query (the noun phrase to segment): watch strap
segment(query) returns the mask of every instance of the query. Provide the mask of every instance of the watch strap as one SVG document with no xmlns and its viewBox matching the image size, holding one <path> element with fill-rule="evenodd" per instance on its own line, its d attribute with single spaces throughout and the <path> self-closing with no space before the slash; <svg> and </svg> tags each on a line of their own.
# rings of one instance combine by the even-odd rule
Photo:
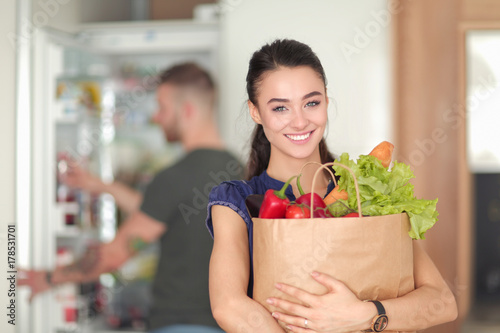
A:
<svg viewBox="0 0 500 333">
<path fill-rule="evenodd" d="M 378 314 L 374 317 L 372 324 L 370 329 L 362 331 L 365 332 L 380 332 L 384 330 L 387 325 L 387 321 L 388 321 L 385 309 L 381 302 L 376 300 L 367 300 L 364 302 L 371 302 L 376 306 Z M 382 327 L 376 327 L 377 323 L 380 320 L 385 320 L 385 322 Z"/>
<path fill-rule="evenodd" d="M 372 300 L 368 301 L 374 303 L 377 309 L 378 313 L 378 315 L 386 314 L 385 308 L 384 307 L 380 301 L 374 300 Z"/>
<path fill-rule="evenodd" d="M 52 285 L 52 272 L 50 271 L 46 271 L 46 275 L 45 276 L 46 282 L 50 285 Z"/>
</svg>

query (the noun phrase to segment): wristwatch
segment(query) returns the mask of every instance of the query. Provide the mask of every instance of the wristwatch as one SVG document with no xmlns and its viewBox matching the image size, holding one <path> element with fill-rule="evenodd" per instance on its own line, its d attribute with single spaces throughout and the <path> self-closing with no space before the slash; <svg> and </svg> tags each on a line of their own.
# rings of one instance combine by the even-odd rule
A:
<svg viewBox="0 0 500 333">
<path fill-rule="evenodd" d="M 374 303 L 377 309 L 378 313 L 373 319 L 371 326 L 371 328 L 367 330 L 362 331 L 364 332 L 381 332 L 385 330 L 388 324 L 388 317 L 386 313 L 385 309 L 381 302 L 374 300 L 369 300 L 365 302 L 370 302 Z"/>
<path fill-rule="evenodd" d="M 50 285 L 52 285 L 52 272 L 50 271 L 46 271 L 46 275 L 45 276 L 46 282 Z"/>
</svg>

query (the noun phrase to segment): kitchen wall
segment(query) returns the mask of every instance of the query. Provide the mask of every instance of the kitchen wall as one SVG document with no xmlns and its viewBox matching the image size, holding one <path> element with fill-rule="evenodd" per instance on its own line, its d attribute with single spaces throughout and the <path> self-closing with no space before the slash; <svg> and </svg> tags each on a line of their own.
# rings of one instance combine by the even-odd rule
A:
<svg viewBox="0 0 500 333">
<path fill-rule="evenodd" d="M 323 63 L 328 81 L 328 94 L 331 99 L 329 114 L 329 127 L 327 139 L 330 150 L 337 154 L 347 151 L 353 154 L 367 153 L 380 141 L 392 138 L 391 93 L 391 44 L 390 40 L 392 13 L 396 14 L 398 9 L 393 9 L 383 0 L 370 1 L 316 0 L 307 1 L 295 0 L 277 0 L 273 1 L 259 0 L 223 0 L 218 3 L 222 12 L 221 27 L 221 90 L 222 128 L 225 138 L 232 148 L 246 158 L 248 140 L 253 123 L 247 113 L 246 103 L 245 78 L 249 60 L 252 53 L 266 43 L 278 38 L 295 38 L 310 45 Z"/>
<path fill-rule="evenodd" d="M 1 301 L 4 306 L 10 305 L 10 300 L 17 300 L 13 297 L 8 297 L 8 291 L 11 287 L 10 281 L 6 279 L 6 272 L 9 270 L 7 264 L 8 252 L 7 254 L 8 226 L 15 223 L 15 138 L 15 74 L 16 52 L 12 45 L 6 37 L 16 32 L 16 1 L 11 1 L 2 3 L 2 9 L 0 13 L 0 48 L 3 52 L 0 52 L 0 76 L 2 79 L 0 81 L 0 120 L 0 150 L 2 154 L 1 160 L 0 185 L 0 259 L 0 268 L 4 277 L 0 279 Z M 7 333 L 14 332 L 15 327 L 7 322 L 4 309 L 4 314 L 0 323 L 0 331 Z"/>
<path fill-rule="evenodd" d="M 231 149 L 245 159 L 248 151 L 246 146 L 253 124 L 246 111 L 245 77 L 249 59 L 253 51 L 276 38 L 294 38 L 309 44 L 322 60 L 328 80 L 328 91 L 331 101 L 327 141 L 331 150 L 337 154 L 347 150 L 353 155 L 367 152 L 381 140 L 392 140 L 391 89 L 391 25 L 393 17 L 401 9 L 384 0 L 353 2 L 338 0 L 314 0 L 306 2 L 302 0 L 219 0 L 217 5 L 221 12 L 221 29 L 220 72 L 218 76 L 221 88 L 221 130 Z M 124 20 L 130 15 L 130 1 L 118 3 L 114 0 L 107 1 L 114 11 L 112 15 L 101 9 L 97 10 L 96 1 L 66 0 L 32 0 L 33 10 L 32 23 L 37 26 L 47 26 L 66 31 L 77 31 L 81 22 L 97 21 L 96 13 L 102 12 L 105 21 Z"/>
</svg>

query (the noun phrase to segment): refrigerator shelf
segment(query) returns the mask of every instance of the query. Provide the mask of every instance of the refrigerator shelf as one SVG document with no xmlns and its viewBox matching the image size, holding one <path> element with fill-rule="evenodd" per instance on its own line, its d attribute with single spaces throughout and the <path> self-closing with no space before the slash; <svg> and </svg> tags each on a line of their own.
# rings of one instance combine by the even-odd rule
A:
<svg viewBox="0 0 500 333">
<path fill-rule="evenodd" d="M 74 125 L 78 124 L 78 122 L 80 117 L 76 114 L 65 114 L 67 115 L 60 116 L 57 118 L 56 118 L 55 122 L 59 124 L 67 124 Z"/>
<path fill-rule="evenodd" d="M 82 234 L 82 230 L 77 226 L 66 226 L 61 230 L 57 231 L 55 234 L 56 238 L 80 238 Z"/>
<path fill-rule="evenodd" d="M 54 121 L 57 123 L 72 124 L 77 124 L 79 119 L 79 115 L 77 111 L 77 103 L 74 101 L 63 101 L 57 100 L 59 101 L 54 101 L 53 105 L 52 105 L 54 117 Z"/>
<path fill-rule="evenodd" d="M 60 210 L 65 213 L 70 213 L 77 214 L 79 211 L 80 207 L 78 203 L 76 202 L 60 202 L 55 205 L 57 205 L 57 209 Z"/>
<path fill-rule="evenodd" d="M 90 320 L 83 320 L 86 322 L 78 322 L 78 332 L 85 333 L 146 333 L 147 331 L 146 329 L 122 328 L 116 328 L 108 327 L 105 318 L 102 314 Z M 56 333 L 75 333 L 74 327 L 73 330 L 62 327 L 60 327 L 55 330 Z"/>
</svg>

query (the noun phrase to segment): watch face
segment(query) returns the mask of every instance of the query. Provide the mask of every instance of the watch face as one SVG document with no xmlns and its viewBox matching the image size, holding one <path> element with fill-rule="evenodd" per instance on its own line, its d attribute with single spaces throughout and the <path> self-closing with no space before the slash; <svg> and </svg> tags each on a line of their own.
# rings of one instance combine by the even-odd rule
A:
<svg viewBox="0 0 500 333">
<path fill-rule="evenodd" d="M 388 317 L 385 315 L 379 315 L 376 319 L 373 325 L 373 330 L 376 332 L 382 332 L 387 327 L 388 323 Z"/>
</svg>

